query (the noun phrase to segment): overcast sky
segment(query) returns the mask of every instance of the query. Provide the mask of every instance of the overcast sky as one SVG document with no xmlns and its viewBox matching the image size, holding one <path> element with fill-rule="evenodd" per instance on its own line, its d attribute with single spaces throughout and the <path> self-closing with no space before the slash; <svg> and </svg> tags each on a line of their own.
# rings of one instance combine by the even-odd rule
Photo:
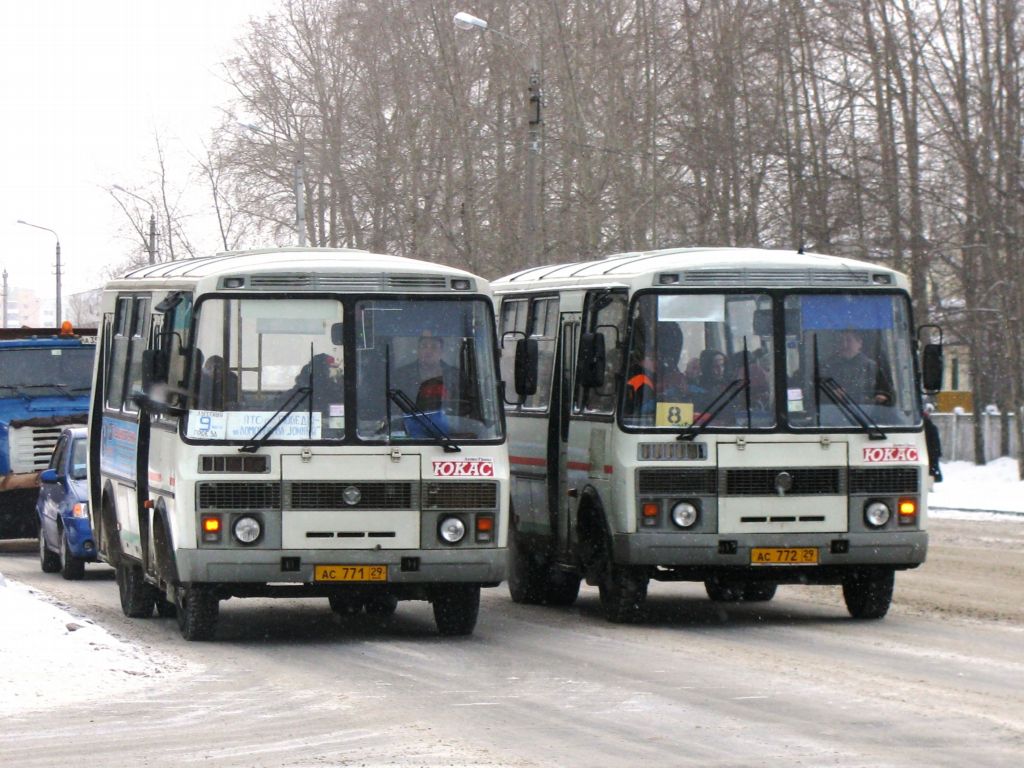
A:
<svg viewBox="0 0 1024 768">
<path fill-rule="evenodd" d="M 57 231 L 62 247 L 64 295 L 101 284 L 104 266 L 122 260 L 131 246 L 124 240 L 125 217 L 103 187 L 115 184 L 140 191 L 154 175 L 154 135 L 157 130 L 168 145 L 167 155 L 175 160 L 199 153 L 218 119 L 217 107 L 231 96 L 219 65 L 233 52 L 251 14 L 261 16 L 279 5 L 273 0 L 0 0 L 0 97 L 3 110 L 0 147 L 0 267 L 8 270 L 10 286 L 37 288 L 51 301 L 55 290 L 55 239 L 50 233 L 15 224 L 19 218 Z M 216 248 L 215 238 L 204 244 Z"/>
</svg>

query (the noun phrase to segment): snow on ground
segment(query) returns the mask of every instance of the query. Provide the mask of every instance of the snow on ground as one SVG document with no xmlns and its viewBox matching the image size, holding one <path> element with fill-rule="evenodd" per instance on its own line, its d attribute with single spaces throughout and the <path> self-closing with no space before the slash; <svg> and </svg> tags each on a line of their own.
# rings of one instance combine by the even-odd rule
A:
<svg viewBox="0 0 1024 768">
<path fill-rule="evenodd" d="M 174 676 L 187 670 L 186 662 L 119 639 L 36 589 L 5 579 L 0 575 L 0 716 L 97 698 L 100 694 L 107 696 L 146 685 L 155 676 Z M 936 518 L 966 518 L 976 520 L 1017 520 L 1024 524 L 1024 483 L 1017 479 L 1017 465 L 1014 459 L 1002 458 L 980 467 L 967 462 L 943 463 L 944 482 L 935 484 L 929 499 L 930 515 Z"/>
<path fill-rule="evenodd" d="M 44 593 L 20 583 L 6 579 L 0 574 L 0 716 L 31 710 L 49 708 L 117 694 L 151 684 L 155 677 L 164 678 L 173 677 L 186 670 L 187 666 L 183 661 L 118 639 L 85 617 L 73 615 L 67 607 L 56 603 Z"/>
</svg>

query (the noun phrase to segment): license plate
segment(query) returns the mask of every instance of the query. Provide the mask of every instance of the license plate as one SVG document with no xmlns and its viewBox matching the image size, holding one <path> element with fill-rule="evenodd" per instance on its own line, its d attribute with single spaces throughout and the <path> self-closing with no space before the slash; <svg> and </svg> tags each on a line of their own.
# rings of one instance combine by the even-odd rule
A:
<svg viewBox="0 0 1024 768">
<path fill-rule="evenodd" d="M 752 548 L 751 553 L 751 565 L 767 565 L 771 566 L 786 565 L 817 565 L 819 561 L 817 547 L 799 547 L 797 548 Z"/>
<path fill-rule="evenodd" d="M 314 581 L 321 582 L 386 582 L 388 578 L 388 566 L 384 565 L 314 565 Z"/>
</svg>

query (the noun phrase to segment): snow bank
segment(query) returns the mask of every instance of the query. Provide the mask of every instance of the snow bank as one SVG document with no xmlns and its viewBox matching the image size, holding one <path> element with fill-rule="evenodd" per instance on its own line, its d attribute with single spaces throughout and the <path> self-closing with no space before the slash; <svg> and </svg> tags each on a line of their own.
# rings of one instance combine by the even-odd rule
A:
<svg viewBox="0 0 1024 768">
<path fill-rule="evenodd" d="M 15 581 L 6 580 L 0 575 L 0 717 L 27 710 L 48 708 L 106 697 L 152 684 L 154 677 L 165 679 L 182 674 L 188 667 L 181 659 L 121 641 L 86 618 L 75 616 L 49 600 L 47 595 Z"/>
</svg>

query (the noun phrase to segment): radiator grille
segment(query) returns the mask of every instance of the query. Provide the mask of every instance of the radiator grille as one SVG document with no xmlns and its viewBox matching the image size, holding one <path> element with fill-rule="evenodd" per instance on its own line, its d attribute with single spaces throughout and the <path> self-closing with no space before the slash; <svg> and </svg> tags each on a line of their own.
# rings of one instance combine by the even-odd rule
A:
<svg viewBox="0 0 1024 768">
<path fill-rule="evenodd" d="M 694 494 L 711 495 L 717 492 L 716 474 L 714 469 L 686 470 L 640 470 L 638 474 L 638 493 L 645 495 L 665 495 Z"/>
<path fill-rule="evenodd" d="M 426 484 L 423 505 L 425 509 L 455 510 L 460 509 L 493 509 L 497 507 L 498 494 L 496 484 L 484 482 L 437 482 Z"/>
<path fill-rule="evenodd" d="M 415 509 L 418 501 L 415 497 L 413 484 L 405 482 L 366 482 L 358 481 L 322 482 L 297 481 L 285 483 L 285 508 L 292 510 L 339 510 L 362 509 L 396 510 Z M 354 487 L 360 491 L 359 501 L 355 504 L 347 504 L 344 497 L 345 488 Z"/>
<path fill-rule="evenodd" d="M 11 471 L 15 473 L 26 473 L 42 470 L 48 467 L 55 446 L 64 427 L 63 425 L 48 427 L 23 427 L 11 428 L 9 434 L 9 444 Z"/>
<path fill-rule="evenodd" d="M 200 457 L 200 471 L 206 473 L 265 473 L 269 471 L 269 457 L 262 455 L 251 456 L 241 455 L 207 455 Z"/>
<path fill-rule="evenodd" d="M 723 496 L 756 496 L 777 495 L 776 478 L 782 472 L 788 473 L 792 481 L 792 485 L 785 495 L 845 495 L 844 471 L 838 468 L 818 468 L 780 469 L 735 469 L 721 470 L 722 477 L 721 486 Z"/>
<path fill-rule="evenodd" d="M 205 482 L 197 484 L 197 505 L 199 509 L 257 510 L 280 509 L 281 503 L 280 484 L 275 482 Z"/>
<path fill-rule="evenodd" d="M 919 470 L 912 467 L 894 467 L 892 468 L 855 468 L 850 470 L 849 483 L 851 494 L 916 494 L 919 490 Z"/>
</svg>

